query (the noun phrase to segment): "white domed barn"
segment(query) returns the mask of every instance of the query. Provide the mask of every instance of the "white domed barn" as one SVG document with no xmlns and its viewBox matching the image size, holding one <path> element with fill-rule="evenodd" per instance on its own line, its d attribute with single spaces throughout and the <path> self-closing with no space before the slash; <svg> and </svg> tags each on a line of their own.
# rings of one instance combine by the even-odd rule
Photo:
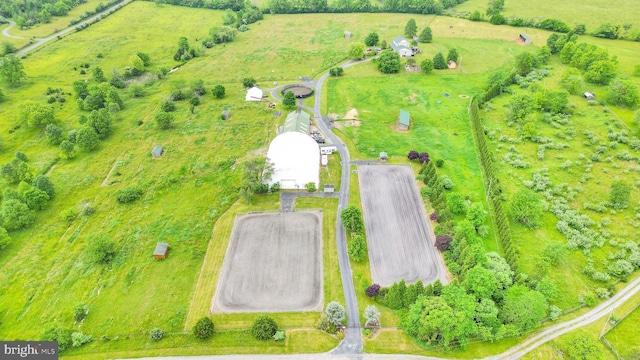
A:
<svg viewBox="0 0 640 360">
<path fill-rule="evenodd" d="M 269 181 L 269 185 L 276 183 L 280 184 L 281 189 L 305 189 L 305 185 L 312 181 L 318 189 L 319 183 L 319 166 L 320 156 L 319 147 L 316 141 L 308 135 L 294 131 L 290 131 L 277 136 L 270 144 L 267 154 L 267 158 L 273 165 L 273 173 Z"/>
</svg>

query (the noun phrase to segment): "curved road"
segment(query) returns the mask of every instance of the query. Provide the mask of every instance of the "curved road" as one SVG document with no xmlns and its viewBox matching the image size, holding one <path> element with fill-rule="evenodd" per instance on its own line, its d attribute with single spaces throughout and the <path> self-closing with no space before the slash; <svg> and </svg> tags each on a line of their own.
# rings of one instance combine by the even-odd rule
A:
<svg viewBox="0 0 640 360">
<path fill-rule="evenodd" d="M 41 38 L 35 38 L 38 40 L 36 42 L 25 47 L 21 49 L 14 53 L 15 56 L 21 56 L 40 47 L 46 43 L 57 38 L 58 36 L 62 36 L 72 31 L 75 31 L 75 27 L 89 23 L 100 17 L 104 14 L 108 14 L 110 10 L 111 10 L 117 7 L 122 7 L 130 3 L 135 0 L 124 0 L 123 2 L 114 5 L 97 14 L 82 21 L 75 25 L 68 27 L 53 34 L 47 37 Z M 8 33 L 9 29 L 10 29 L 16 25 L 16 23 L 10 20 L 10 26 L 2 30 L 2 35 L 9 38 L 22 39 L 29 39 L 26 37 L 16 36 Z"/>
</svg>

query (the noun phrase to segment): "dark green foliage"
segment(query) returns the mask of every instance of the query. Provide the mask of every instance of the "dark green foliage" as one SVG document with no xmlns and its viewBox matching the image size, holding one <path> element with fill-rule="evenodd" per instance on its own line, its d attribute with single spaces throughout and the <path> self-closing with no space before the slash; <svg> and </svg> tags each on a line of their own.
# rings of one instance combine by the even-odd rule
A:
<svg viewBox="0 0 640 360">
<path fill-rule="evenodd" d="M 462 194 L 456 193 L 451 193 L 446 195 L 446 202 L 449 209 L 452 213 L 457 214 L 462 214 L 466 211 L 467 207 L 467 202 L 465 198 Z"/>
<path fill-rule="evenodd" d="M 496 25 L 502 25 L 507 23 L 507 21 L 505 17 L 501 14 L 496 14 L 492 16 L 491 15 L 490 22 L 491 24 Z"/>
<path fill-rule="evenodd" d="M 346 208 L 341 212 L 340 216 L 342 223 L 346 230 L 352 233 L 362 233 L 364 229 L 364 225 L 362 213 L 360 209 L 352 205 Z"/>
<path fill-rule="evenodd" d="M 21 106 L 22 110 L 20 114 L 20 120 L 26 122 L 29 127 L 38 127 L 42 128 L 49 124 L 54 123 L 55 121 L 54 111 L 53 108 L 44 104 L 32 101 L 29 101 Z"/>
<path fill-rule="evenodd" d="M 59 352 L 63 352 L 70 348 L 72 344 L 72 340 L 71 335 L 73 331 L 69 329 L 62 327 L 58 325 L 49 325 L 40 335 L 40 339 L 47 341 L 58 341 L 58 346 Z"/>
<path fill-rule="evenodd" d="M 405 293 L 407 289 L 406 284 L 404 278 L 399 282 L 394 284 L 389 288 L 384 301 L 385 305 L 393 309 L 401 309 L 410 304 L 404 304 L 405 297 Z"/>
<path fill-rule="evenodd" d="M 430 27 L 425 27 L 422 31 L 419 36 L 419 41 L 422 43 L 429 43 L 431 42 L 433 38 L 432 31 Z"/>
<path fill-rule="evenodd" d="M 545 19 L 538 24 L 538 27 L 546 30 L 564 33 L 568 33 L 571 30 L 569 26 L 565 23 L 559 20 L 553 19 Z"/>
<path fill-rule="evenodd" d="M 378 44 L 379 38 L 377 33 L 376 32 L 372 32 L 368 34 L 364 41 L 365 45 L 370 46 L 374 46 Z"/>
<path fill-rule="evenodd" d="M 256 319 L 252 327 L 251 331 L 253 336 L 258 340 L 270 340 L 276 333 L 278 328 L 277 324 L 273 318 L 266 315 L 262 315 Z"/>
<path fill-rule="evenodd" d="M 566 111 L 568 103 L 569 93 L 563 90 L 551 90 L 543 89 L 535 94 L 535 99 L 538 106 L 542 111 L 548 112 L 552 114 L 564 113 L 568 111 Z"/>
<path fill-rule="evenodd" d="M 53 145 L 58 145 L 63 139 L 63 130 L 59 127 L 54 124 L 50 123 L 51 124 L 46 125 L 44 132 L 48 142 Z"/>
<path fill-rule="evenodd" d="M 609 204 L 612 208 L 617 209 L 622 209 L 627 208 L 630 197 L 631 186 L 621 179 L 612 183 L 610 193 Z"/>
<path fill-rule="evenodd" d="M 11 86 L 15 86 L 21 81 L 26 78 L 26 73 L 24 72 L 24 68 L 20 60 L 17 56 L 7 55 L 0 59 L 0 78 Z"/>
<path fill-rule="evenodd" d="M 366 257 L 367 253 L 367 246 L 366 241 L 363 235 L 354 235 L 348 244 L 348 254 L 351 260 L 356 261 L 354 262 L 359 262 L 363 261 Z"/>
<path fill-rule="evenodd" d="M 474 21 L 482 21 L 483 19 L 482 15 L 479 10 L 475 10 L 474 12 L 469 15 L 469 20 Z"/>
<path fill-rule="evenodd" d="M 150 331 L 150 336 L 151 340 L 156 341 L 158 341 L 162 339 L 164 335 L 164 331 L 158 328 L 155 328 Z"/>
<path fill-rule="evenodd" d="M 619 36 L 620 27 L 617 25 L 613 25 L 610 23 L 605 23 L 601 25 L 601 26 L 597 28 L 593 34 L 594 36 L 603 38 L 612 39 L 617 39 Z"/>
<path fill-rule="evenodd" d="M 380 71 L 385 74 L 396 73 L 400 71 L 402 65 L 401 64 L 400 57 L 397 52 L 389 51 L 384 51 L 377 59 L 377 66 Z"/>
<path fill-rule="evenodd" d="M 143 61 L 143 64 L 145 67 L 150 65 L 151 64 L 150 57 L 147 53 L 139 52 L 137 52 L 137 56 Z"/>
<path fill-rule="evenodd" d="M 192 329 L 193 334 L 197 339 L 204 340 L 208 339 L 212 337 L 214 333 L 214 324 L 211 319 L 207 317 L 203 317 L 196 323 Z"/>
<path fill-rule="evenodd" d="M 202 79 L 198 79 L 193 82 L 191 86 L 191 89 L 194 95 L 201 96 L 205 94 L 206 94 L 206 90 L 204 86 L 204 82 Z"/>
<path fill-rule="evenodd" d="M 250 88 L 256 85 L 257 84 L 256 80 L 252 77 L 247 77 L 249 78 L 243 78 L 242 82 L 244 87 L 246 88 Z"/>
<path fill-rule="evenodd" d="M 440 52 L 439 52 L 434 56 L 433 60 L 433 64 L 435 69 L 447 69 L 448 67 L 444 57 L 442 53 Z"/>
<path fill-rule="evenodd" d="M 75 145 L 71 142 L 67 140 L 63 140 L 65 141 L 62 141 L 59 147 L 60 148 L 60 152 L 59 156 L 64 159 L 70 159 L 74 157 L 75 155 Z"/>
<path fill-rule="evenodd" d="M 541 221 L 542 213 L 544 209 L 543 197 L 529 189 L 523 189 L 514 194 L 510 204 L 510 209 L 513 216 L 517 221 L 531 228 L 534 228 L 540 225 Z"/>
<path fill-rule="evenodd" d="M 305 184 L 305 187 L 308 192 L 315 192 L 316 190 L 316 186 L 314 182 L 307 182 L 309 183 Z"/>
<path fill-rule="evenodd" d="M 33 213 L 26 204 L 16 199 L 4 199 L 2 202 L 0 209 L 0 217 L 2 218 L 4 227 L 8 230 L 12 230 L 23 229 L 32 224 L 36 220 Z"/>
<path fill-rule="evenodd" d="M 284 95 L 283 99 L 282 101 L 284 106 L 288 108 L 292 108 L 295 107 L 296 103 L 296 98 L 293 92 L 289 91 L 287 91 Z"/>
<path fill-rule="evenodd" d="M 440 168 L 441 167 L 444 165 L 444 160 L 442 159 L 437 159 L 435 163 L 436 167 Z"/>
<path fill-rule="evenodd" d="M 604 355 L 597 344 L 596 338 L 582 330 L 579 330 L 569 338 L 567 345 L 567 352 L 571 359 L 588 360 L 598 360 L 604 358 Z"/>
<path fill-rule="evenodd" d="M 335 68 L 331 68 L 329 72 L 331 76 L 342 76 L 344 73 L 344 69 L 341 67 L 337 67 Z"/>
<path fill-rule="evenodd" d="M 90 151 L 96 148 L 99 144 L 100 140 L 96 132 L 93 127 L 87 126 L 83 126 L 78 132 L 77 139 L 76 143 L 81 150 Z"/>
<path fill-rule="evenodd" d="M 528 74 L 533 70 L 535 63 L 535 58 L 533 54 L 528 52 L 524 52 L 517 55 L 515 59 L 516 61 L 516 72 L 522 76 L 526 76 Z"/>
<path fill-rule="evenodd" d="M 209 33 L 214 43 L 219 44 L 233 41 L 238 32 L 238 30 L 229 26 L 218 26 L 210 29 Z"/>
<path fill-rule="evenodd" d="M 573 33 L 577 35 L 582 35 L 586 33 L 586 25 L 584 24 L 576 24 L 576 25 L 573 30 Z"/>
<path fill-rule="evenodd" d="M 514 325 L 518 333 L 522 333 L 538 326 L 540 321 L 547 315 L 548 305 L 547 301 L 542 294 L 536 291 L 528 289 L 520 285 L 515 285 L 507 291 L 503 308 L 503 317 L 505 322 Z"/>
<path fill-rule="evenodd" d="M 161 107 L 162 111 L 167 112 L 171 112 L 175 110 L 176 108 L 176 106 L 174 102 L 169 100 L 164 100 L 161 105 Z"/>
<path fill-rule="evenodd" d="M 107 110 L 103 108 L 98 110 L 94 110 L 89 114 L 87 124 L 88 126 L 92 127 L 97 135 L 98 139 L 103 140 L 107 138 L 113 131 L 112 127 L 112 123 L 111 116 Z"/>
<path fill-rule="evenodd" d="M 417 33 L 417 27 L 415 19 L 411 18 L 407 23 L 404 30 L 404 34 L 407 36 L 412 37 L 416 35 Z"/>
<path fill-rule="evenodd" d="M 12 239 L 11 238 L 8 233 L 6 229 L 2 227 L 0 227 L 0 250 L 2 250 L 6 248 L 11 242 Z"/>
<path fill-rule="evenodd" d="M 106 239 L 105 237 L 98 237 L 90 240 L 89 244 L 86 249 L 88 261 L 97 264 L 107 264 L 111 262 L 114 258 L 116 253 L 115 247 L 115 243 Z"/>
<path fill-rule="evenodd" d="M 38 210 L 43 209 L 46 204 L 50 198 L 47 193 L 35 187 L 29 186 L 29 188 L 24 191 L 22 195 L 27 206 L 32 210 Z"/>
<path fill-rule="evenodd" d="M 106 82 L 106 77 L 105 79 L 104 73 L 100 67 L 94 67 L 92 70 L 92 72 L 93 80 L 98 83 Z"/>
<path fill-rule="evenodd" d="M 452 61 L 457 62 L 459 56 L 457 51 L 455 48 L 451 48 L 448 53 L 447 57 L 447 61 Z"/>
<path fill-rule="evenodd" d="M 225 87 L 221 85 L 216 85 L 212 90 L 212 95 L 216 98 L 220 99 L 224 97 L 225 93 Z"/>
<path fill-rule="evenodd" d="M 434 65 L 433 60 L 429 59 L 426 59 L 422 61 L 420 65 L 421 66 L 421 70 L 425 73 L 431 73 L 434 68 Z"/>
<path fill-rule="evenodd" d="M 181 37 L 178 42 L 178 48 L 176 52 L 173 57 L 175 61 L 188 61 L 196 56 L 195 49 L 191 48 L 186 37 Z"/>
<path fill-rule="evenodd" d="M 173 114 L 166 112 L 157 112 L 155 115 L 155 119 L 157 124 L 160 129 L 169 129 L 173 127 L 174 118 Z"/>
<path fill-rule="evenodd" d="M 73 309 L 73 313 L 74 321 L 78 323 L 82 322 L 86 317 L 87 315 L 87 308 L 85 304 L 80 303 L 80 304 L 75 305 Z"/>
<path fill-rule="evenodd" d="M 607 102 L 622 107 L 634 108 L 636 105 L 640 104 L 640 96 L 638 92 L 638 89 L 633 81 L 629 79 L 617 79 L 611 83 L 608 89 L 606 96 Z"/>
<path fill-rule="evenodd" d="M 507 106 L 510 111 L 511 118 L 515 121 L 519 121 L 524 119 L 533 111 L 535 103 L 533 98 L 531 98 L 528 94 L 524 93 L 518 93 L 511 98 Z"/>
<path fill-rule="evenodd" d="M 136 187 L 130 187 L 116 191 L 115 195 L 117 202 L 124 204 L 131 203 L 137 200 L 142 197 L 143 191 Z"/>
</svg>

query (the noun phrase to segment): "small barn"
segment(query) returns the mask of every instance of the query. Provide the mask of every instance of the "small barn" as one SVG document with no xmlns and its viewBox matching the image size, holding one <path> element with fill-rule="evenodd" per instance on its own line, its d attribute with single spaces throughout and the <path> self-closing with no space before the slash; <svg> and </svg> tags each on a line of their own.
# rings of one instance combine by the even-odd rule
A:
<svg viewBox="0 0 640 360">
<path fill-rule="evenodd" d="M 531 38 L 527 35 L 523 33 L 520 33 L 519 36 L 519 40 L 526 45 L 528 45 L 532 43 Z"/>
<path fill-rule="evenodd" d="M 253 87 L 247 90 L 246 98 L 246 101 L 262 101 L 263 95 L 263 91 L 257 87 Z"/>
<path fill-rule="evenodd" d="M 351 32 L 347 31 L 344 31 L 344 38 L 351 38 L 352 35 Z"/>
<path fill-rule="evenodd" d="M 152 152 L 151 153 L 153 158 L 157 158 L 161 157 L 164 153 L 164 150 L 162 146 L 158 145 L 156 145 L 152 150 Z"/>
<path fill-rule="evenodd" d="M 169 245 L 170 244 L 162 242 L 157 243 L 157 244 L 153 254 L 154 259 L 165 259 L 169 249 Z"/>
<path fill-rule="evenodd" d="M 404 110 L 400 110 L 400 112 L 398 120 L 398 126 L 399 130 L 408 130 L 410 123 L 410 116 L 409 112 Z"/>
<path fill-rule="evenodd" d="M 595 96 L 594 94 L 589 92 L 585 92 L 583 95 L 584 98 L 588 100 L 594 100 Z"/>
<path fill-rule="evenodd" d="M 334 185 L 332 184 L 325 184 L 324 186 L 324 190 L 322 190 L 326 193 L 334 193 L 335 191 Z"/>
<path fill-rule="evenodd" d="M 231 114 L 230 110 L 224 110 L 221 115 L 224 120 L 229 120 L 231 116 Z"/>
<path fill-rule="evenodd" d="M 386 163 L 388 159 L 388 154 L 385 152 L 380 152 L 379 155 L 379 161 L 383 163 Z"/>
</svg>

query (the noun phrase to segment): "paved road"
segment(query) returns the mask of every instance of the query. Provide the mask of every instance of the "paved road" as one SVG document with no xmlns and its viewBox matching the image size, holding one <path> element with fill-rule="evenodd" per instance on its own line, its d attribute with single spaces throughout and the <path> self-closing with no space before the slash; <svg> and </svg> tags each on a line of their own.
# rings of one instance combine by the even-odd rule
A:
<svg viewBox="0 0 640 360">
<path fill-rule="evenodd" d="M 346 354 L 338 355 L 330 353 L 322 353 L 318 354 L 305 354 L 283 355 L 230 355 L 196 356 L 155 357 L 139 358 L 136 360 L 253 360 L 257 359 L 264 360 L 397 360 L 442 360 L 441 358 L 412 355 L 402 355 L 396 354 L 392 355 L 378 354 Z"/>
<path fill-rule="evenodd" d="M 518 345 L 498 355 L 486 358 L 486 360 L 509 359 L 518 359 L 539 346 L 564 334 L 571 331 L 591 323 L 608 315 L 617 307 L 621 305 L 637 293 L 640 289 L 640 278 L 637 278 L 616 294 L 590 311 L 576 318 L 547 328 L 540 333 L 530 338 Z"/>
<path fill-rule="evenodd" d="M 99 18 L 104 14 L 108 14 L 111 9 L 118 7 L 124 6 L 130 3 L 135 0 L 126 0 L 109 8 L 104 11 L 84 20 L 73 26 L 64 29 L 59 31 L 54 34 L 47 37 L 41 38 L 37 38 L 36 42 L 28 46 L 17 51 L 14 55 L 17 56 L 21 56 L 40 47 L 46 43 L 57 38 L 58 36 L 62 36 L 70 32 L 75 31 L 76 26 L 80 26 L 93 21 L 98 18 Z M 14 26 L 16 22 L 10 21 L 10 26 L 2 30 L 2 35 L 4 36 L 12 38 L 24 39 L 24 37 L 16 36 L 8 34 L 8 30 Z"/>
<path fill-rule="evenodd" d="M 2 30 L 2 35 L 9 38 L 20 39 L 30 39 L 27 37 L 17 36 L 9 34 L 8 31 L 16 25 L 17 24 L 13 21 L 9 20 L 9 26 Z"/>
</svg>

